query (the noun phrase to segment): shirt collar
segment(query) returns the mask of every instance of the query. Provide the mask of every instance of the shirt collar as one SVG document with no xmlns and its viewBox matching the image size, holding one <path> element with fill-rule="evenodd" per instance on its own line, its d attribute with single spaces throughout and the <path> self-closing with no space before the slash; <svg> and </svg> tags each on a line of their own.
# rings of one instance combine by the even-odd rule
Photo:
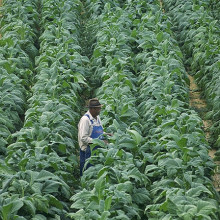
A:
<svg viewBox="0 0 220 220">
<path fill-rule="evenodd" d="M 88 110 L 86 114 L 88 114 L 90 118 L 90 120 L 94 120 L 96 118 L 93 118 L 93 116 L 91 114 L 89 110 Z M 98 120 L 98 115 L 97 118 Z"/>
</svg>

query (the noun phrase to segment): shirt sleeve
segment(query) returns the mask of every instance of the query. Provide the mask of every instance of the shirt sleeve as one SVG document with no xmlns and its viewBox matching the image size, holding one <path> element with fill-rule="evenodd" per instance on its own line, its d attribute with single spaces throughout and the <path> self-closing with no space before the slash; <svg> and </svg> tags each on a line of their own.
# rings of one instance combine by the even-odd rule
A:
<svg viewBox="0 0 220 220">
<path fill-rule="evenodd" d="M 92 143 L 92 138 L 90 136 L 90 124 L 89 120 L 85 117 L 82 117 L 82 118 L 79 124 L 79 136 L 80 140 L 83 144 L 83 145 L 87 146 L 88 144 Z"/>
</svg>

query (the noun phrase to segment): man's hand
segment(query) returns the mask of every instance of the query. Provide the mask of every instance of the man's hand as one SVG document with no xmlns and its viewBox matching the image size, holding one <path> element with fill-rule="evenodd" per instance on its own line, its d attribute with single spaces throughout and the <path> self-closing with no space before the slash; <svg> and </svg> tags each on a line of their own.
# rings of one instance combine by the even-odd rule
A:
<svg viewBox="0 0 220 220">
<path fill-rule="evenodd" d="M 105 144 L 108 144 L 108 140 L 103 140 Z"/>
<path fill-rule="evenodd" d="M 114 136 L 113 135 L 112 133 L 104 133 L 104 135 L 110 136 Z M 105 144 L 108 144 L 109 143 L 108 140 L 105 139 L 103 140 Z"/>
<path fill-rule="evenodd" d="M 113 136 L 113 134 L 111 133 L 104 133 L 109 136 Z"/>
</svg>

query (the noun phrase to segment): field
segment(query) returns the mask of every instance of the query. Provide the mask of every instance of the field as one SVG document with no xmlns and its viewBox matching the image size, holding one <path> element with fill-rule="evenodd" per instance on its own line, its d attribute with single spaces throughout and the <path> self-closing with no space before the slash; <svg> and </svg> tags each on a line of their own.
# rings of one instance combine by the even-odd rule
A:
<svg viewBox="0 0 220 220">
<path fill-rule="evenodd" d="M 5 0 L 1 2 L 0 77 L 0 220 L 68 220 L 72 219 L 79 220 L 148 220 L 220 220 L 219 196 L 220 186 L 220 48 L 220 6 L 218 0 L 135 0 L 116 0 L 112 1 L 92 0 Z M 107 144 L 97 139 L 91 147 L 98 145 L 102 147 L 94 151 L 89 161 L 94 165 L 84 172 L 81 179 L 79 173 L 79 149 L 77 137 L 77 124 L 86 110 L 86 101 L 93 97 L 98 97 L 103 106 L 101 114 L 104 130 L 114 134 Z"/>
</svg>

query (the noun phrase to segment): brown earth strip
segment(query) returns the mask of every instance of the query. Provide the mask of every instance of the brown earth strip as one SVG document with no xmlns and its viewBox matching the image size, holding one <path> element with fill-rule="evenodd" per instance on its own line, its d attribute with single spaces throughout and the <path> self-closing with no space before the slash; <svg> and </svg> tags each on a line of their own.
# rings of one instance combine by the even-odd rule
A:
<svg viewBox="0 0 220 220">
<path fill-rule="evenodd" d="M 190 82 L 190 106 L 194 108 L 196 111 L 201 112 L 207 112 L 207 105 L 205 100 L 201 98 L 200 92 L 198 87 L 196 83 L 195 82 L 194 78 L 192 76 L 188 75 Z M 205 132 L 206 136 L 206 139 L 209 140 L 210 136 L 209 128 L 211 127 L 212 123 L 212 121 L 210 120 L 203 120 L 203 128 Z"/>
<path fill-rule="evenodd" d="M 165 12 L 165 11 L 163 7 L 163 3 L 162 0 L 159 0 L 160 6 L 163 12 L 164 14 Z"/>
</svg>

